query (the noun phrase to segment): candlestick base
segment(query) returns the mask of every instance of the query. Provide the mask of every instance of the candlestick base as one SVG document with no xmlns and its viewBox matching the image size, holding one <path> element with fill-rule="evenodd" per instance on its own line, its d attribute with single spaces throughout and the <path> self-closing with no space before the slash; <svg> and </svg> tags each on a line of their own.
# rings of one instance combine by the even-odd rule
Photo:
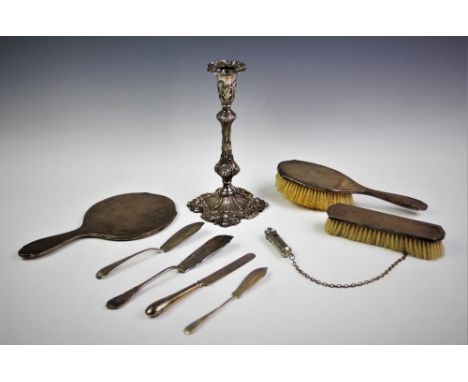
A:
<svg viewBox="0 0 468 382">
<path fill-rule="evenodd" d="M 240 224 L 241 219 L 252 219 L 265 209 L 268 205 L 264 200 L 255 197 L 249 192 L 244 189 L 231 186 L 233 191 L 232 195 L 222 196 L 221 192 L 224 188 L 219 188 L 213 193 L 206 193 L 199 196 L 187 204 L 191 211 L 201 214 L 202 219 L 224 227 Z"/>
</svg>

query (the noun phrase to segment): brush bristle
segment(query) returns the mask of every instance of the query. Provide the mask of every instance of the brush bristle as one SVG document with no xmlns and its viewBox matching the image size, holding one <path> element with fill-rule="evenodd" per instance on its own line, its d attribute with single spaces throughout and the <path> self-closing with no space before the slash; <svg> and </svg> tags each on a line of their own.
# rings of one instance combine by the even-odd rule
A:
<svg viewBox="0 0 468 382">
<path fill-rule="evenodd" d="M 353 199 L 351 193 L 340 193 L 319 191 L 296 184 L 284 178 L 278 173 L 276 176 L 276 187 L 285 197 L 294 203 L 308 208 L 325 211 L 332 205 L 339 203 L 346 204 L 353 204 Z"/>
<path fill-rule="evenodd" d="M 332 235 L 339 236 L 352 240 L 368 244 L 375 245 L 390 249 L 422 259 L 429 260 L 434 260 L 443 256 L 444 252 L 442 241 L 432 242 L 412 238 L 407 236 L 392 234 L 386 232 L 363 227 L 353 224 L 335 220 L 329 218 L 325 225 L 326 232 Z"/>
</svg>

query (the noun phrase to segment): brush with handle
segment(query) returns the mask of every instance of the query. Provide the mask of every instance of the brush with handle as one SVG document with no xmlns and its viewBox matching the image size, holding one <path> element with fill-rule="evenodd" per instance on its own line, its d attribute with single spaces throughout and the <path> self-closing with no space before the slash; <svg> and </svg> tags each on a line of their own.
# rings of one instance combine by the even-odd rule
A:
<svg viewBox="0 0 468 382">
<path fill-rule="evenodd" d="M 445 236 L 445 231 L 441 226 L 430 223 L 375 211 L 345 204 L 336 204 L 327 209 L 328 219 L 325 224 L 325 231 L 331 235 L 342 237 L 355 241 L 386 248 L 403 253 L 403 254 L 382 272 L 375 276 L 362 281 L 350 283 L 334 283 L 323 281 L 309 274 L 300 267 L 291 248 L 281 237 L 275 229 L 269 227 L 265 231 L 265 236 L 278 250 L 282 257 L 289 259 L 298 273 L 310 281 L 318 285 L 330 288 L 353 288 L 368 285 L 382 279 L 409 255 L 423 260 L 436 260 L 444 255 L 443 240 Z"/>
<path fill-rule="evenodd" d="M 99 270 L 96 274 L 96 278 L 100 279 L 104 278 L 108 275 L 114 270 L 121 265 L 129 260 L 142 253 L 149 251 L 154 251 L 158 253 L 168 252 L 197 232 L 203 226 L 204 222 L 197 222 L 188 225 L 179 230 L 175 233 L 163 244 L 159 248 L 155 247 L 147 248 L 134 253 L 122 259 L 116 261 L 106 266 Z"/>
<path fill-rule="evenodd" d="M 319 164 L 296 160 L 290 160 L 279 163 L 277 168 L 276 183 L 277 188 L 288 199 L 294 203 L 308 208 L 325 211 L 332 205 L 339 203 L 348 204 L 353 204 L 352 194 L 363 194 L 375 197 L 405 208 L 416 210 L 425 210 L 428 208 L 427 204 L 417 199 L 411 197 L 372 189 L 364 186 L 358 183 L 344 174 L 331 168 Z"/>
<path fill-rule="evenodd" d="M 328 218 L 325 224 L 325 231 L 331 235 L 343 237 L 352 240 L 391 249 L 420 259 L 429 260 L 435 260 L 441 258 L 444 254 L 443 240 L 445 236 L 445 230 L 439 225 L 385 213 L 345 204 L 337 204 L 332 206 L 327 210 Z"/>
<path fill-rule="evenodd" d="M 232 292 L 231 297 L 229 298 L 220 305 L 214 309 L 190 324 L 184 329 L 184 334 L 191 334 L 203 323 L 211 316 L 223 307 L 233 300 L 238 299 L 248 290 L 252 287 L 258 282 L 266 275 L 268 267 L 264 267 L 262 268 L 258 268 L 251 272 L 247 275 L 236 289 L 236 290 Z"/>
</svg>

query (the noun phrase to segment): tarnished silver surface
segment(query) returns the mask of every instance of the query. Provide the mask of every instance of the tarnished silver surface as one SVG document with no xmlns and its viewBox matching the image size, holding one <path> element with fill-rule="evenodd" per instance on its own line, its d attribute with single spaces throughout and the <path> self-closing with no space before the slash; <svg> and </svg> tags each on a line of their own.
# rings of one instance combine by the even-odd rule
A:
<svg viewBox="0 0 468 382">
<path fill-rule="evenodd" d="M 191 334 L 204 322 L 211 316 L 219 310 L 230 302 L 241 297 L 246 291 L 252 287 L 266 275 L 267 269 L 266 267 L 262 268 L 258 268 L 248 274 L 243 280 L 236 290 L 232 292 L 231 297 L 226 300 L 220 305 L 203 316 L 189 324 L 184 330 L 184 334 Z"/>
<path fill-rule="evenodd" d="M 106 305 L 108 309 L 118 309 L 129 301 L 142 287 L 158 278 L 165 273 L 172 270 L 176 270 L 180 273 L 184 273 L 196 266 L 215 252 L 223 247 L 231 241 L 233 237 L 228 235 L 220 235 L 212 238 L 196 250 L 179 264 L 172 266 L 166 268 L 139 284 L 123 293 L 107 301 Z"/>
<path fill-rule="evenodd" d="M 202 222 L 197 222 L 186 226 L 179 230 L 175 233 L 159 248 L 155 247 L 147 248 L 140 250 L 124 258 L 118 260 L 106 266 L 99 270 L 96 274 L 96 278 L 101 279 L 105 277 L 118 267 L 124 263 L 142 253 L 149 251 L 153 251 L 157 253 L 165 252 L 169 251 L 188 238 L 198 231 L 202 227 L 204 223 Z"/>
<path fill-rule="evenodd" d="M 18 251 L 20 256 L 25 259 L 35 259 L 51 252 L 76 239 L 88 237 L 121 241 L 140 239 L 154 234 L 160 231 L 170 224 L 177 214 L 174 202 L 166 196 L 148 193 L 128 193 L 110 197 L 95 204 L 85 213 L 81 227 L 73 231 L 37 240 L 26 245 Z"/>
<path fill-rule="evenodd" d="M 364 194 L 372 196 L 403 207 L 415 210 L 426 210 L 428 207 L 426 203 L 414 198 L 402 195 L 376 190 L 363 186 L 339 171 L 333 169 L 319 164 L 297 160 L 287 160 L 279 163 L 277 167 L 278 174 L 285 179 L 295 184 L 320 191 L 339 193 Z"/>
<path fill-rule="evenodd" d="M 175 233 L 161 245 L 160 249 L 164 252 L 168 252 L 190 237 L 194 234 L 199 231 L 204 224 L 203 222 L 198 222 L 187 225 Z"/>
<path fill-rule="evenodd" d="M 187 204 L 193 212 L 202 213 L 201 217 L 205 220 L 224 227 L 238 224 L 243 219 L 249 219 L 255 217 L 269 205 L 264 201 L 253 196 L 250 192 L 232 185 L 232 178 L 239 173 L 240 169 L 232 154 L 231 135 L 231 126 L 237 115 L 232 111 L 231 106 L 235 97 L 237 86 L 237 73 L 246 70 L 246 65 L 238 60 L 219 60 L 208 63 L 208 71 L 217 75 L 218 95 L 223 108 L 216 116 L 222 127 L 222 150 L 220 159 L 215 166 L 215 172 L 223 179 L 223 186 L 212 193 L 205 193 L 194 199 Z"/>
<path fill-rule="evenodd" d="M 292 253 L 292 249 L 286 243 L 273 228 L 267 228 L 265 231 L 265 235 L 268 241 L 270 241 L 279 251 L 282 257 L 289 257 Z"/>
<path fill-rule="evenodd" d="M 355 206 L 342 204 L 336 204 L 328 208 L 327 213 L 330 219 L 363 227 L 396 235 L 400 235 L 409 238 L 431 242 L 438 242 L 445 238 L 445 230 L 439 225 L 418 220 L 412 219 Z"/>
<path fill-rule="evenodd" d="M 202 287 L 210 285 L 241 267 L 255 258 L 255 254 L 250 253 L 243 256 L 238 259 L 215 272 L 204 278 L 175 293 L 156 301 L 148 306 L 145 311 L 148 316 L 153 317 L 158 316 L 167 310 L 171 306 L 190 293 Z"/>
<path fill-rule="evenodd" d="M 256 255 L 252 253 L 248 253 L 217 271 L 202 279 L 199 282 L 203 284 L 203 286 L 208 286 L 214 283 L 228 274 L 239 268 L 241 266 L 254 259 Z"/>
<path fill-rule="evenodd" d="M 233 297 L 240 298 L 245 292 L 251 288 L 265 276 L 267 272 L 268 268 L 266 267 L 261 267 L 263 268 L 258 268 L 249 273 L 242 281 L 238 287 L 232 294 Z"/>
<path fill-rule="evenodd" d="M 227 235 L 218 235 L 209 240 L 180 263 L 177 267 L 180 273 L 184 273 L 199 264 L 212 254 L 226 245 L 233 239 L 233 236 Z"/>
<path fill-rule="evenodd" d="M 358 287 L 370 284 L 383 278 L 394 268 L 401 262 L 406 259 L 407 255 L 408 254 L 404 253 L 381 273 L 374 277 L 362 281 L 351 283 L 334 283 L 326 282 L 312 276 L 303 270 L 298 264 L 294 254 L 289 246 L 284 241 L 275 230 L 271 228 L 267 228 L 265 231 L 265 236 L 280 252 L 282 257 L 288 258 L 298 273 L 310 281 L 318 285 L 330 288 L 345 288 L 345 289 Z"/>
</svg>

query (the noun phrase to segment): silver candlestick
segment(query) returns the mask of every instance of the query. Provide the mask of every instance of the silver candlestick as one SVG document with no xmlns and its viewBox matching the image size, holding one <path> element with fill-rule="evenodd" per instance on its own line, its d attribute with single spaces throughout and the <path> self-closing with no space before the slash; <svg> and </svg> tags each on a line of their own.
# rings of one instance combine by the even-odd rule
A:
<svg viewBox="0 0 468 382">
<path fill-rule="evenodd" d="M 236 60 L 218 60 L 208 63 L 207 71 L 217 75 L 217 81 L 218 95 L 222 105 L 221 111 L 216 116 L 222 127 L 222 150 L 220 159 L 215 166 L 215 172 L 223 179 L 223 186 L 212 193 L 206 193 L 199 196 L 187 204 L 192 212 L 201 213 L 201 217 L 205 220 L 224 227 L 238 224 L 243 219 L 251 219 L 264 210 L 269 205 L 264 201 L 255 197 L 246 190 L 232 185 L 232 178 L 239 173 L 240 169 L 233 156 L 231 142 L 231 126 L 237 115 L 232 111 L 231 106 L 235 97 L 237 83 L 236 81 L 238 73 L 246 70 L 246 64 Z"/>
</svg>

